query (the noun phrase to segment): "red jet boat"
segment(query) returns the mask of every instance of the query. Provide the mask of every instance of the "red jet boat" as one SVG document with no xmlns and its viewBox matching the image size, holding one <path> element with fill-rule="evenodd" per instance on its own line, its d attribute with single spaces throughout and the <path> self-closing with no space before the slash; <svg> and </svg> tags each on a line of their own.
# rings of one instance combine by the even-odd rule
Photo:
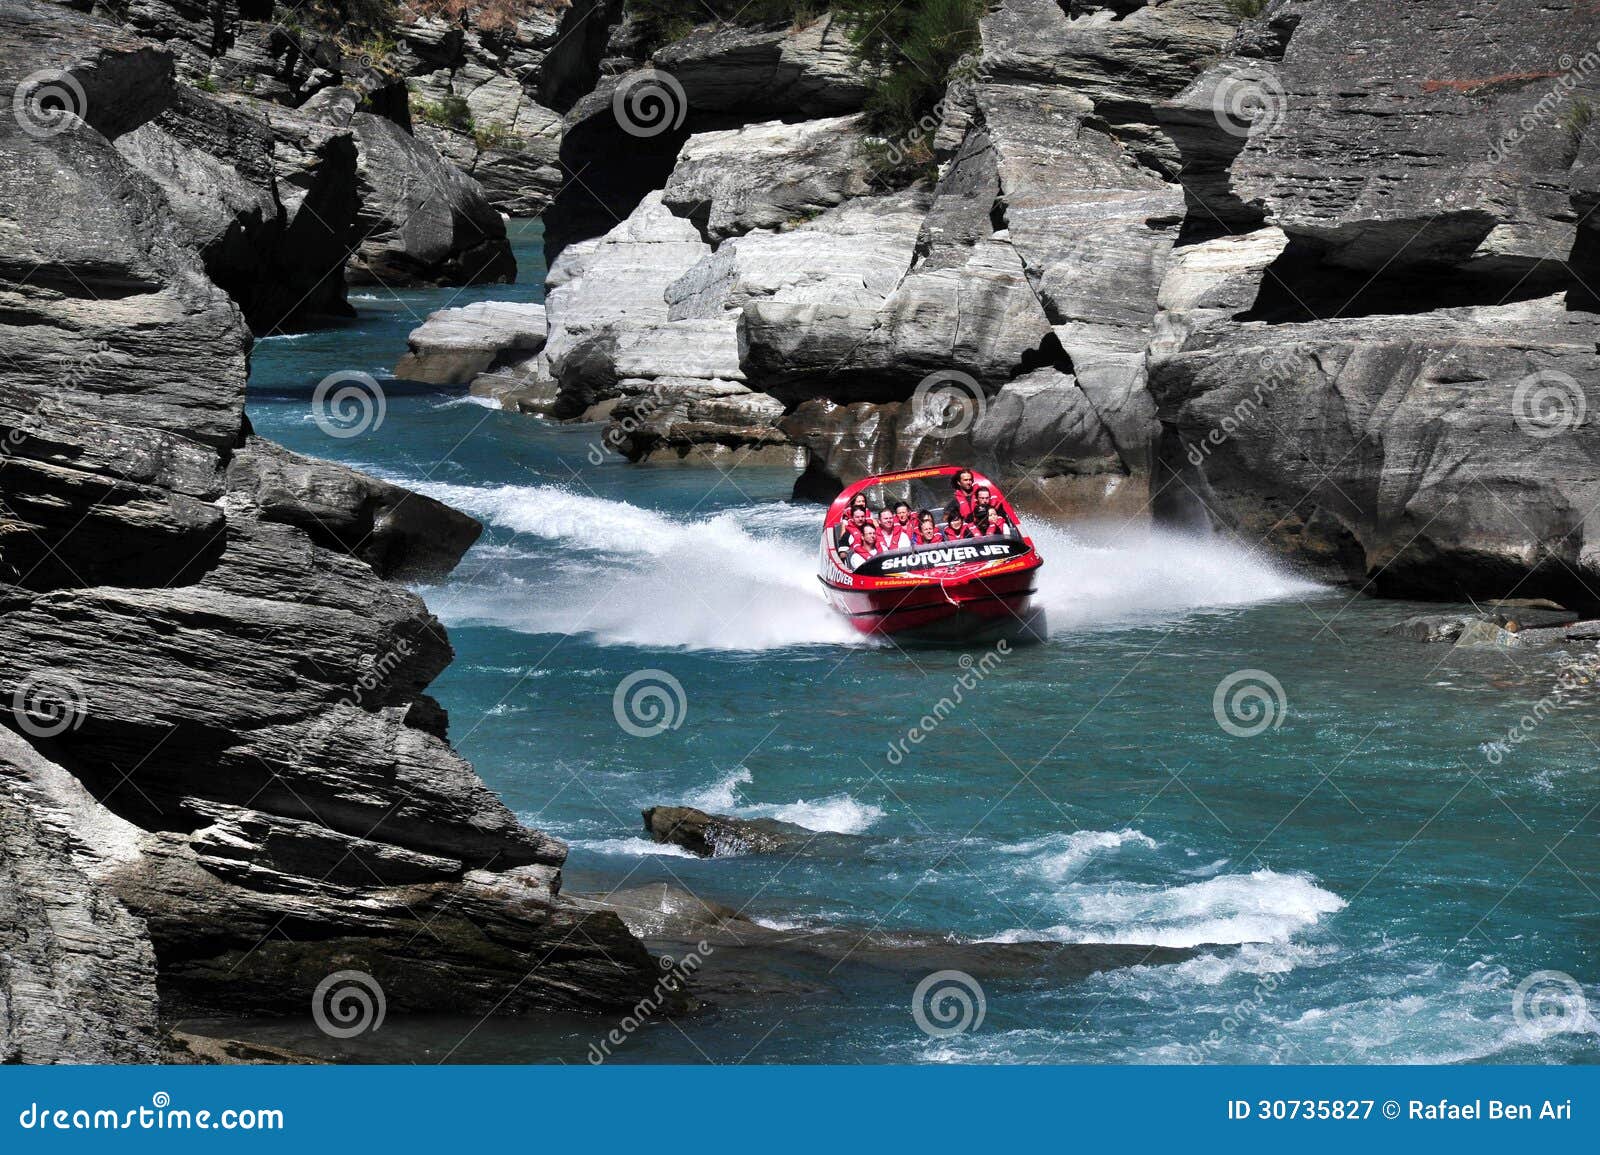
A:
<svg viewBox="0 0 1600 1155">
<path fill-rule="evenodd" d="M 818 574 L 830 603 L 860 632 L 917 640 L 954 641 L 990 634 L 1039 632 L 1040 626 L 1029 608 L 1036 572 L 1043 564 L 1030 537 L 1023 536 L 1013 508 L 999 495 L 995 502 L 1013 525 L 1015 534 L 980 537 L 878 553 L 852 571 L 837 551 L 837 528 L 856 493 L 880 487 L 910 485 L 913 499 L 924 498 L 942 526 L 944 504 L 949 498 L 952 478 L 966 467 L 941 466 L 872 476 L 846 488 L 830 506 L 821 537 Z M 998 489 L 974 470 L 974 489 L 986 486 L 998 495 Z"/>
</svg>

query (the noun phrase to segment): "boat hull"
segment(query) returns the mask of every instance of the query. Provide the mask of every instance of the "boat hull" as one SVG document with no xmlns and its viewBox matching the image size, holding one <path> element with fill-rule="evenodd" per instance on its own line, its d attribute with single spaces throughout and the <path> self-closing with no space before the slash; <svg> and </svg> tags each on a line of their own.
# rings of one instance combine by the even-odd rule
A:
<svg viewBox="0 0 1600 1155">
<path fill-rule="evenodd" d="M 959 640 L 1032 628 L 1031 601 L 1037 564 L 1002 574 L 945 580 L 907 581 L 893 584 L 847 587 L 824 580 L 829 602 L 862 634 L 889 636 L 914 640 Z"/>
</svg>

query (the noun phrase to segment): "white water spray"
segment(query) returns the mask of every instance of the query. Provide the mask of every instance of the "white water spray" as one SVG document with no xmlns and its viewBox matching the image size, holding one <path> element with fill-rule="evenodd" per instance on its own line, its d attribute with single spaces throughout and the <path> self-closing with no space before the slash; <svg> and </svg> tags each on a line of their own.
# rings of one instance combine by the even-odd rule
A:
<svg viewBox="0 0 1600 1155">
<path fill-rule="evenodd" d="M 550 486 L 475 487 L 440 483 L 402 483 L 477 516 L 499 532 L 497 543 L 478 546 L 447 584 L 427 592 L 430 606 L 446 623 L 492 624 L 528 633 L 579 633 L 609 644 L 715 650 L 765 650 L 804 645 L 866 644 L 824 601 L 814 572 L 821 507 L 773 503 L 701 516 L 671 515 Z M 1038 599 L 1056 635 L 1067 629 L 1253 603 L 1317 588 L 1220 541 L 1131 526 L 1086 535 L 1037 523 L 1027 526 L 1047 564 L 1040 572 Z M 527 540 L 525 550 L 505 543 L 505 531 Z"/>
</svg>

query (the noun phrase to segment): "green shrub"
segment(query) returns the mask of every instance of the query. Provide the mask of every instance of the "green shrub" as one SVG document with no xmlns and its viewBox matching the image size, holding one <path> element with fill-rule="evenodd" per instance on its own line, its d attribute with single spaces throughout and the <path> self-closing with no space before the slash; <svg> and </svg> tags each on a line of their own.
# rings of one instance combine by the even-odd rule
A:
<svg viewBox="0 0 1600 1155">
<path fill-rule="evenodd" d="M 464 98 L 454 94 L 447 94 L 437 103 L 431 102 L 412 94 L 409 101 L 412 114 L 424 122 L 463 133 L 475 133 L 475 127 L 470 108 Z"/>
<path fill-rule="evenodd" d="M 982 0 L 905 0 L 897 5 L 893 0 L 834 0 L 833 11 L 849 24 L 854 49 L 862 59 L 879 67 L 867 108 L 872 128 L 886 137 L 903 141 L 901 151 L 912 156 L 928 147 L 927 132 L 918 122 L 937 107 L 944 95 L 949 72 L 958 60 L 979 48 L 978 22 L 984 8 Z"/>
</svg>

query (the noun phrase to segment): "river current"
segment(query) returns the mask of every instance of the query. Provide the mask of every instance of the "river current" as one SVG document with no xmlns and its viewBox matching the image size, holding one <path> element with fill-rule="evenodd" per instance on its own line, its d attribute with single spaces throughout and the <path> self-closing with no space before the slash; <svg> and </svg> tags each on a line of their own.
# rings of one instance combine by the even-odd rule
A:
<svg viewBox="0 0 1600 1155">
<path fill-rule="evenodd" d="M 354 294 L 359 320 L 333 330 L 264 340 L 255 347 L 249 413 L 262 436 L 402 482 L 479 517 L 487 531 L 450 579 L 418 590 L 448 627 L 459 656 L 432 689 L 450 712 L 452 741 L 524 820 L 570 841 L 566 889 L 585 893 L 664 880 L 736 907 L 770 928 L 834 926 L 924 932 L 930 939 L 1131 943 L 1200 948 L 1182 963 L 1112 970 L 1074 982 L 986 978 L 983 1022 L 962 1035 L 930 1036 L 910 1013 L 916 974 L 821 982 L 631 1034 L 612 1062 L 1574 1062 L 1600 1057 L 1600 717 L 1592 689 L 1564 677 L 1553 653 L 1457 650 L 1387 637 L 1382 628 L 1423 609 L 1311 584 L 1234 544 L 1143 529 L 1029 526 L 1047 563 L 1040 579 L 1050 638 L 1003 654 L 876 645 L 857 640 L 823 604 L 813 570 L 820 508 L 789 503 L 792 471 L 634 467 L 600 450 L 597 426 L 557 426 L 388 378 L 411 329 L 435 308 L 493 298 L 540 299 L 543 268 L 537 223 L 516 223 L 519 285 Z M 603 1024 L 582 1017 L 484 1022 L 394 1017 L 373 1035 L 340 1043 L 294 1021 L 255 1025 L 252 1036 L 350 1060 L 583 1062 Z M 663 802 L 786 821 L 826 834 L 801 854 L 700 859 L 643 838 L 639 810 Z M 382 423 L 355 437 L 331 437 L 312 419 L 311 390 L 330 372 L 372 372 L 387 392 Z M 664 693 L 620 715 L 616 688 L 638 672 Z M 1519 742 L 1494 746 L 1526 714 L 1535 722 Z"/>
</svg>

